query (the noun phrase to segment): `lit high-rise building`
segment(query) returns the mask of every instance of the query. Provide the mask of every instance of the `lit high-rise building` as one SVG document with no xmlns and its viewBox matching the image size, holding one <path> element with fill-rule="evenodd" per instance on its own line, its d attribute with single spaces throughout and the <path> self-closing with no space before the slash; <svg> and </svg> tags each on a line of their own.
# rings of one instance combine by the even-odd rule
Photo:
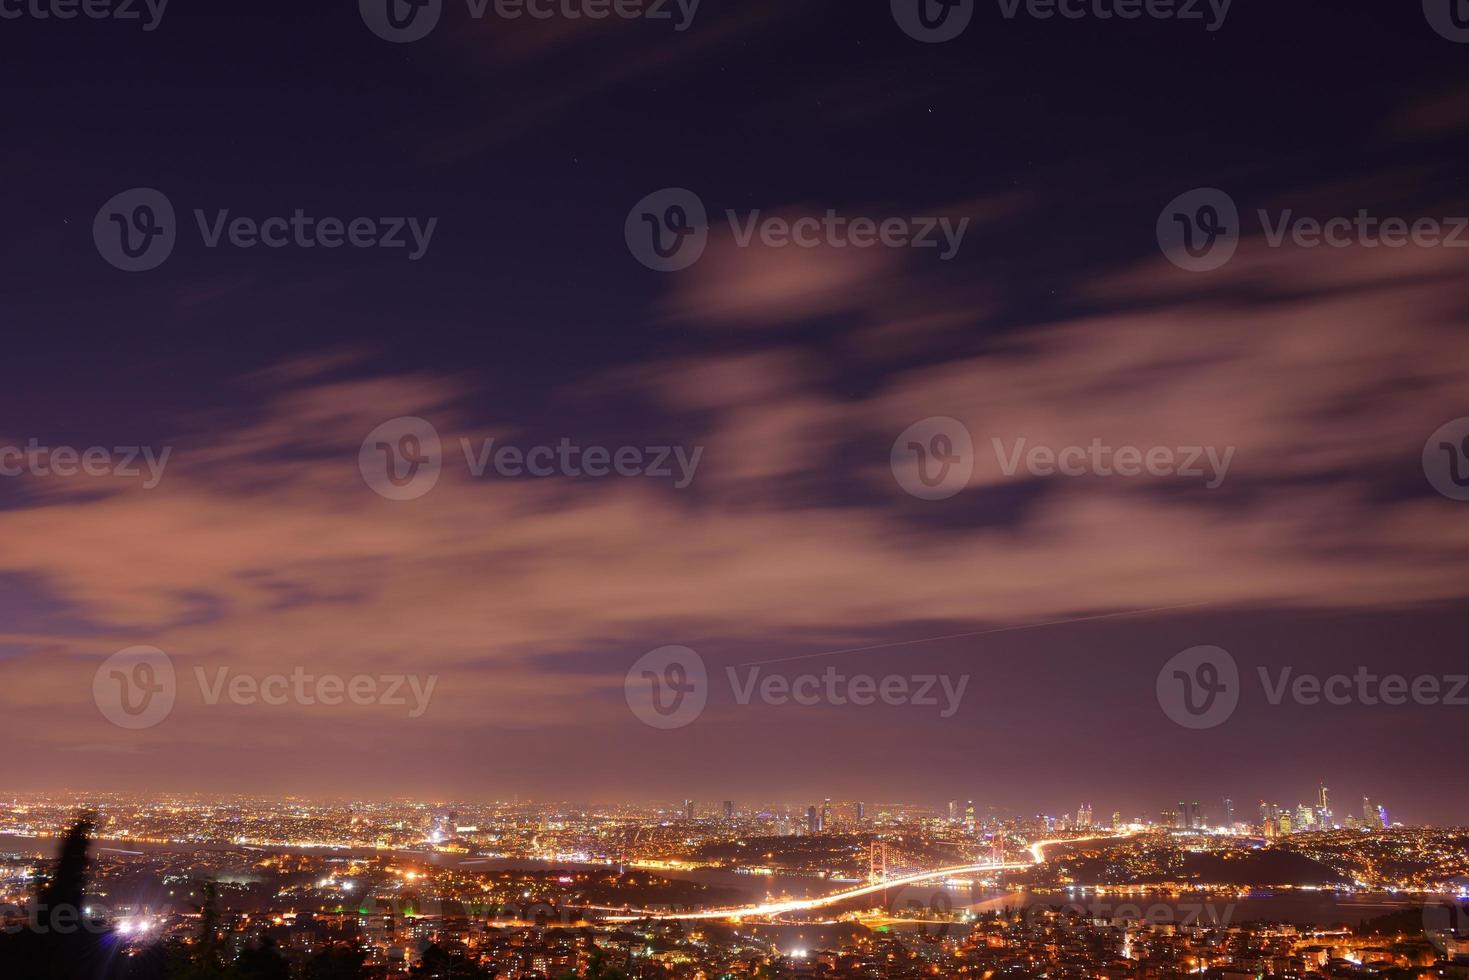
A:
<svg viewBox="0 0 1469 980">
<path fill-rule="evenodd" d="M 734 806 L 733 802 L 729 800 L 725 800 L 723 803 L 724 819 L 727 821 L 732 821 L 734 817 Z"/>
<path fill-rule="evenodd" d="M 694 802 L 690 799 L 686 799 L 684 802 L 685 818 L 690 821 L 694 820 Z"/>
</svg>

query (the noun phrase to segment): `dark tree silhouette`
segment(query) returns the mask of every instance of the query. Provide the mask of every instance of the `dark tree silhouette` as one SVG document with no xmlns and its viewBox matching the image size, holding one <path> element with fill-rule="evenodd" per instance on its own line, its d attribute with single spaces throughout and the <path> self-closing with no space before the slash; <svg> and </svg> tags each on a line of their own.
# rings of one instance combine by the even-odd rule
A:
<svg viewBox="0 0 1469 980">
<path fill-rule="evenodd" d="M 410 976 L 430 980 L 488 980 L 490 974 L 485 970 L 461 957 L 455 957 L 437 943 L 427 947 L 423 952 L 420 963 L 411 970 Z"/>
<path fill-rule="evenodd" d="M 0 977 L 23 977 L 27 980 L 110 980 L 118 974 L 112 955 L 115 945 L 114 937 L 84 912 L 88 849 L 96 824 L 95 813 L 81 813 L 63 839 L 55 865 L 44 878 L 42 886 L 19 931 L 0 937 Z"/>
<path fill-rule="evenodd" d="M 290 980 L 289 964 L 277 949 L 275 941 L 266 936 L 257 947 L 245 949 L 237 960 L 234 969 L 234 975 L 241 980 Z"/>
<path fill-rule="evenodd" d="M 339 945 L 318 954 L 306 962 L 301 975 L 303 980 L 367 980 L 369 975 L 365 966 L 365 953 Z"/>
</svg>

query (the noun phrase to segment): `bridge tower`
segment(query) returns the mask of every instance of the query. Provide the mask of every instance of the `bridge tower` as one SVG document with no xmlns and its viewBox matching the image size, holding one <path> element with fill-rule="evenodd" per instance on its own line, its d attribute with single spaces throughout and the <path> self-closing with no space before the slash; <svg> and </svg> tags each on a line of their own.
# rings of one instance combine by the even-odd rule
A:
<svg viewBox="0 0 1469 980">
<path fill-rule="evenodd" d="M 868 880 L 870 884 L 875 884 L 886 880 L 886 866 L 887 856 L 886 843 L 874 840 L 869 843 L 869 873 Z"/>
</svg>

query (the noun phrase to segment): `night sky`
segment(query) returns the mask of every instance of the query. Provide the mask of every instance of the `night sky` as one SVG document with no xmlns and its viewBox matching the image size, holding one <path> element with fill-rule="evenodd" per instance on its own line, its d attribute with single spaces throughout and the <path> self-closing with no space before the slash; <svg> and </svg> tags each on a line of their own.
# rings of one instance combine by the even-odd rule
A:
<svg viewBox="0 0 1469 980">
<path fill-rule="evenodd" d="M 1404 821 L 1469 822 L 1462 770 L 1468 705 L 1269 704 L 1256 673 L 1469 673 L 1469 504 L 1434 491 L 1422 462 L 1426 439 L 1469 411 L 1468 247 L 1274 247 L 1257 216 L 1468 216 L 1469 47 L 1434 29 L 1439 4 L 1236 1 L 1216 31 L 1205 21 L 1038 18 L 979 2 L 960 37 L 924 44 L 901 31 L 888 3 L 703 0 L 683 30 L 672 20 L 479 18 L 453 0 L 424 40 L 392 44 L 370 31 L 357 3 L 169 3 L 159 21 L 37 18 L 33 0 L 0 0 L 0 319 L 4 332 L 0 446 L 172 448 L 159 485 L 117 474 L 0 476 L 0 788 L 615 800 L 968 800 L 1016 811 L 1151 814 L 1180 800 L 1299 803 L 1323 780 L 1347 812 L 1366 794 Z M 738 704 L 725 667 L 871 647 L 762 667 L 767 672 L 970 676 L 953 715 L 916 705 Z M 432 702 L 418 718 L 395 706 L 206 704 L 192 671 L 289 672 L 437 675 Z M 703 447 L 691 485 L 653 477 L 472 477 L 458 446 L 494 437 L 499 446 Z M 724 214 L 969 219 L 960 249 L 741 247 Z M 1043 446 L 1234 447 L 1227 478 L 1006 475 L 990 445 L 1022 438 Z M 207 247 L 193 214 L 437 220 L 426 248 Z M 165 650 L 179 672 L 177 706 L 159 725 L 128 731 L 99 712 L 92 681 L 105 657 L 138 644 Z M 1191 730 L 1168 719 L 1154 686 L 1170 657 L 1201 644 L 1229 650 L 1244 680 L 1238 710 L 1218 727 Z M 713 680 L 703 715 L 671 731 L 643 724 L 625 699 L 624 677 L 641 655 L 670 644 L 698 651 Z M 1241 213 L 1238 254 L 1213 272 L 1185 272 L 1160 252 L 1156 228 L 1166 204 L 1196 187 L 1224 189 Z M 358 470 L 364 438 L 399 416 L 430 420 L 446 446 L 439 483 L 419 500 L 384 500 Z M 900 432 L 934 416 L 959 419 L 974 439 L 975 470 L 962 494 L 930 501 L 903 492 L 889 461 Z M 664 187 L 692 190 L 712 217 L 706 252 L 682 272 L 646 269 L 623 237 L 631 208 Z M 93 225 L 105 203 L 134 187 L 160 190 L 177 212 L 175 249 L 157 269 L 123 272 L 100 255 Z"/>
</svg>

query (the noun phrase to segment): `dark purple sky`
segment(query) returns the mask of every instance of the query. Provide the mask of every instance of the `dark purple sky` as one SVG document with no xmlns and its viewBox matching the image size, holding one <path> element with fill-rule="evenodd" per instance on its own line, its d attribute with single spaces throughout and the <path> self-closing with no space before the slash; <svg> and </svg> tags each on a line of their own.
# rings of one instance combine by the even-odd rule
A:
<svg viewBox="0 0 1469 980">
<path fill-rule="evenodd" d="M 172 3 L 154 30 L 116 20 L 1 19 L 0 322 L 6 324 L 0 446 L 173 448 L 159 486 L 121 476 L 0 476 L 0 706 L 8 723 L 0 786 L 637 799 L 965 798 L 1019 810 L 1151 813 L 1179 799 L 1300 802 L 1324 779 L 1343 802 L 1370 794 L 1401 819 L 1465 822 L 1469 795 L 1455 780 L 1468 706 L 1270 705 L 1256 671 L 1464 673 L 1469 506 L 1433 491 L 1420 458 L 1430 433 L 1469 412 L 1463 249 L 1272 246 L 1257 215 L 1435 218 L 1469 214 L 1462 164 L 1469 129 L 1468 46 L 1439 36 L 1418 6 L 1236 3 L 1219 31 L 1195 22 L 1008 19 L 990 2 L 954 41 L 922 45 L 899 30 L 887 3 L 704 1 L 692 22 L 476 20 L 452 0 L 427 39 L 396 45 L 373 36 L 354 5 Z M 1043 623 L 1051 625 L 769 665 L 765 672 L 969 676 L 960 707 L 738 704 L 724 668 L 757 661 Z M 491 437 L 508 444 L 704 448 L 695 480 L 471 477 L 458 445 Z M 739 247 L 723 212 L 772 216 L 938 216 L 970 222 L 957 256 L 897 249 Z M 438 219 L 420 260 L 400 249 L 206 248 L 194 213 Z M 287 674 L 299 667 L 317 674 L 437 676 L 431 704 L 416 718 L 396 706 L 207 704 L 193 673 Z M 1046 446 L 1233 447 L 1227 480 L 1005 474 L 992 441 Z M 1199 186 L 1225 189 L 1244 215 L 1238 255 L 1222 269 L 1188 274 L 1161 256 L 1154 226 L 1169 200 Z M 430 419 L 447 447 L 440 484 L 420 500 L 385 501 L 363 482 L 357 452 L 374 427 L 404 415 Z M 716 219 L 704 257 L 682 273 L 644 269 L 623 240 L 630 207 L 669 186 L 692 189 Z M 1179 651 L 1208 643 L 1229 650 L 1244 677 L 1239 708 L 1218 727 L 1194 731 L 1169 721 L 1154 690 L 1160 668 Z M 696 649 L 713 677 L 704 713 L 672 731 L 645 726 L 624 700 L 624 676 L 641 655 L 669 644 Z M 166 194 L 179 218 L 174 253 L 152 272 L 123 273 L 99 256 L 92 225 L 105 201 L 139 186 Z M 160 724 L 128 731 L 99 712 L 92 681 L 105 657 L 139 643 L 166 651 L 178 673 L 177 706 Z M 888 463 L 898 433 L 933 416 L 961 420 L 978 454 L 967 490 L 943 501 L 904 494 Z"/>
</svg>

